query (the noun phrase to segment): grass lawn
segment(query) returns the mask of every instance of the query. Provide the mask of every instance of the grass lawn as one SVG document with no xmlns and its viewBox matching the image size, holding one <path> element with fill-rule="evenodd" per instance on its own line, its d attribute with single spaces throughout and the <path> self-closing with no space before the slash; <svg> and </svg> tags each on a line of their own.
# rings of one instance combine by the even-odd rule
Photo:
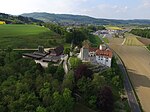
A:
<svg viewBox="0 0 150 112">
<path fill-rule="evenodd" d="M 109 43 L 109 41 L 107 37 L 104 37 L 103 39 L 105 43 Z"/>
<path fill-rule="evenodd" d="M 14 24 L 12 25 L 0 25 L 0 49 L 4 48 L 8 48 L 6 47 L 11 46 L 13 48 L 37 48 L 39 44 L 40 45 L 43 45 L 45 47 L 49 47 L 56 46 L 63 42 L 63 39 L 60 38 L 60 36 L 46 28 L 40 26 L 34 25 L 20 25 Z"/>
<path fill-rule="evenodd" d="M 89 40 L 92 44 L 93 47 L 98 47 L 101 43 L 102 45 L 102 42 L 98 36 L 92 35 L 89 37 Z"/>
</svg>

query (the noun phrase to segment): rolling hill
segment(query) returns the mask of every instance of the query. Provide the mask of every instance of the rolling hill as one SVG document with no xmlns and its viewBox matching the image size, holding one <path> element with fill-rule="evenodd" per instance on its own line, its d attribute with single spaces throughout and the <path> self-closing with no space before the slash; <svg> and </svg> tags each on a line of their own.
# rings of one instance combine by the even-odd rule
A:
<svg viewBox="0 0 150 112">
<path fill-rule="evenodd" d="M 16 16 L 11 15 L 3 13 L 0 13 L 0 21 L 5 21 L 6 24 L 25 24 L 38 23 L 43 23 L 43 21 L 35 19 L 30 17 Z"/>
<path fill-rule="evenodd" d="M 64 24 L 95 24 L 100 25 L 115 24 L 150 24 L 150 20 L 142 20 L 138 19 L 132 20 L 124 20 L 108 19 L 100 19 L 87 16 L 78 15 L 62 14 L 57 14 L 43 13 L 36 12 L 32 13 L 25 13 L 20 16 L 29 17 L 31 17 L 35 19 L 41 20 L 45 22 L 54 22 Z"/>
</svg>

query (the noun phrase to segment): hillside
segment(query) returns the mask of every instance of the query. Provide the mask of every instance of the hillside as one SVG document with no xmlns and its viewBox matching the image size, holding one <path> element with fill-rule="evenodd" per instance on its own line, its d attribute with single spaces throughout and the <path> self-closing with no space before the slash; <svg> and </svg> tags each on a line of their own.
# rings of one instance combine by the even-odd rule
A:
<svg viewBox="0 0 150 112">
<path fill-rule="evenodd" d="M 36 19 L 41 20 L 45 22 L 54 22 L 63 24 L 67 25 L 68 24 L 95 24 L 100 25 L 115 24 L 150 24 L 150 20 L 124 20 L 108 19 L 102 19 L 94 18 L 87 16 L 78 15 L 62 14 L 56 14 L 44 13 L 40 13 L 37 12 L 33 13 L 26 13 L 22 14 L 22 16 L 27 17 L 31 17 Z"/>
<path fill-rule="evenodd" d="M 44 46 L 45 47 L 51 47 L 59 45 L 63 41 L 60 37 L 59 35 L 44 27 L 39 26 L 35 25 L 27 25 L 11 24 L 8 24 L 4 25 L 0 25 L 0 49 L 4 49 L 10 46 L 13 48 L 36 48 L 40 45 Z"/>
<path fill-rule="evenodd" d="M 30 17 L 16 16 L 11 15 L 3 13 L 0 13 L 0 21 L 5 21 L 7 25 L 8 24 L 24 24 L 37 23 L 43 23 L 43 21 L 35 19 Z"/>
</svg>

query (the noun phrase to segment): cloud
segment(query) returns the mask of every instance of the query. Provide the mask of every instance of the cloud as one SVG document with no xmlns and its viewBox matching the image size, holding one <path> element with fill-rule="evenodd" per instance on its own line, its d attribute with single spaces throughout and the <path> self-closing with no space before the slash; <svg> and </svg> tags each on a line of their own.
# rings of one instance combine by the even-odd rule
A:
<svg viewBox="0 0 150 112">
<path fill-rule="evenodd" d="M 125 15 L 128 11 L 129 7 L 128 9 L 128 6 L 121 6 L 117 5 L 105 4 L 98 4 L 98 5 L 91 7 L 88 9 L 82 9 L 82 13 L 83 13 L 87 15 L 92 15 L 93 17 L 102 18 L 118 18 Z"/>
<path fill-rule="evenodd" d="M 150 8 L 150 0 L 143 0 L 143 7 L 146 8 Z"/>
<path fill-rule="evenodd" d="M 118 1 L 120 0 L 114 0 L 112 3 L 112 0 L 2 0 L 1 2 L 0 11 L 5 13 L 12 14 L 16 15 L 24 13 L 37 12 L 59 13 L 75 14 L 88 15 L 93 17 L 102 18 L 117 18 L 121 19 L 132 18 L 150 18 L 150 11 L 149 13 L 150 7 L 150 0 L 134 0 L 134 2 L 129 0 L 124 0 Z M 123 3 L 126 1 L 126 4 Z M 141 2 L 136 2 L 136 1 L 140 1 Z"/>
<path fill-rule="evenodd" d="M 70 13 L 74 11 L 79 5 L 88 1 L 89 0 L 3 0 L 2 2 L 1 0 L 0 12 L 2 12 L 14 14 L 20 14 L 26 12 L 35 12 L 39 11 L 42 12 L 63 13 Z"/>
</svg>

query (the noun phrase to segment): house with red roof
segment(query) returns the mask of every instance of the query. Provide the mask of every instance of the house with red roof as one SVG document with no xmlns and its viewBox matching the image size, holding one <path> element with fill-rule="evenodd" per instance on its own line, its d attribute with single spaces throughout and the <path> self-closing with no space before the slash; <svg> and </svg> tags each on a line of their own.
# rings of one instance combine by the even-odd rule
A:
<svg viewBox="0 0 150 112">
<path fill-rule="evenodd" d="M 94 48 L 87 46 L 89 47 L 85 46 L 87 47 L 84 46 L 81 48 L 80 53 L 78 57 L 83 61 L 90 61 L 95 60 L 98 64 L 102 64 L 106 66 L 111 67 L 111 63 L 113 55 L 112 51 L 108 48 L 107 49 L 106 45 L 100 45 L 99 48 Z"/>
</svg>

